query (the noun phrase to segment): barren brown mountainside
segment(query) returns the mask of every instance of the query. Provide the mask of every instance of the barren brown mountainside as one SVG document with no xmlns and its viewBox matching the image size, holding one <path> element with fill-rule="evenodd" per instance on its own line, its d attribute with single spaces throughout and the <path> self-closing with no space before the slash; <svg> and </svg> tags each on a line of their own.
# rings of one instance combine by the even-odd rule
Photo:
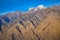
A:
<svg viewBox="0 0 60 40">
<path fill-rule="evenodd" d="M 39 10 L 39 9 L 35 11 L 33 10 L 31 10 L 27 12 L 20 12 L 18 11 L 13 13 L 9 13 L 5 15 L 0 16 L 0 40 L 60 40 L 60 6 L 55 6 L 57 7 L 52 7 L 44 9 Z"/>
</svg>

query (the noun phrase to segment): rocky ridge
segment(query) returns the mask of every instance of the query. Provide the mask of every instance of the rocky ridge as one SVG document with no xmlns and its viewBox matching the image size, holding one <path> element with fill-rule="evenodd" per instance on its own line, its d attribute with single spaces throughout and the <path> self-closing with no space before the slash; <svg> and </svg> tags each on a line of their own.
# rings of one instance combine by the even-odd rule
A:
<svg viewBox="0 0 60 40">
<path fill-rule="evenodd" d="M 7 15 L 0 16 L 0 40 L 60 40 L 60 35 L 59 37 L 60 31 L 59 33 L 60 29 L 60 24 L 59 26 L 60 22 L 60 6 L 56 6 L 58 7 L 45 8 L 47 9 L 39 10 L 39 9 L 35 11 L 33 10 L 27 11 L 29 12 L 23 12 L 25 13 L 21 12 L 17 11 L 18 12 L 11 13 L 5 14 Z M 52 36 L 51 37 L 51 35 L 52 35 Z"/>
</svg>

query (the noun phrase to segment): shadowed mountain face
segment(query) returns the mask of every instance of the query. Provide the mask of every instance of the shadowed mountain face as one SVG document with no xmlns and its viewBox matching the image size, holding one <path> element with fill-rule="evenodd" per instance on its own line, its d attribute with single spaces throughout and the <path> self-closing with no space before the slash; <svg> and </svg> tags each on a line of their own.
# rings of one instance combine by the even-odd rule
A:
<svg viewBox="0 0 60 40">
<path fill-rule="evenodd" d="M 29 12 L 23 12 L 25 13 L 21 12 L 17 12 L 11 13 L 1 16 L 0 17 L 0 40 L 60 40 L 60 6 L 56 6 L 58 7 L 47 8 L 42 10 L 39 10 L 39 9 L 35 11 L 33 10 L 27 11 Z"/>
</svg>

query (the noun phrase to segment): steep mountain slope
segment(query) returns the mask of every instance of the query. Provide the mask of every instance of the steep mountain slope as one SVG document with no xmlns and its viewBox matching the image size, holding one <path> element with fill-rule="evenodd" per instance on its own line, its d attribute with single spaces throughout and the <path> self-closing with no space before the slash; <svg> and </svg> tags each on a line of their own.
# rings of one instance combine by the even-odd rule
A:
<svg viewBox="0 0 60 40">
<path fill-rule="evenodd" d="M 37 9 L 39 10 L 34 11 L 34 10 L 23 13 L 24 12 L 18 12 L 20 11 L 12 13 L 11 13 L 1 16 L 0 17 L 0 40 L 60 40 L 60 8 L 59 10 L 60 7 L 56 6 L 58 7 L 47 8 L 42 10 Z"/>
<path fill-rule="evenodd" d="M 49 13 L 47 20 L 46 18 L 41 24 L 40 22 L 38 26 L 35 30 L 34 29 L 35 33 L 39 33 L 40 35 L 40 39 L 43 40 L 60 40 L 60 11 L 59 13 L 57 12 L 54 13 L 53 11 L 50 15 Z"/>
</svg>

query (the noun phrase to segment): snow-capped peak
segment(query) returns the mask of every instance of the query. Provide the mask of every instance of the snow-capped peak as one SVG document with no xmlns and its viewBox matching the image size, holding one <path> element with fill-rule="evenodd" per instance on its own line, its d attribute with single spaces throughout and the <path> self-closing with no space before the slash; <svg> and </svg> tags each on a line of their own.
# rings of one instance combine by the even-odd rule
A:
<svg viewBox="0 0 60 40">
<path fill-rule="evenodd" d="M 27 10 L 34 10 L 35 11 L 39 9 L 45 9 L 47 8 L 43 5 L 39 5 L 36 7 L 31 7 Z"/>
<path fill-rule="evenodd" d="M 37 8 L 41 9 L 45 9 L 46 7 L 43 5 L 38 5 Z"/>
<path fill-rule="evenodd" d="M 35 8 L 31 7 L 27 10 L 31 10 Z"/>
</svg>

